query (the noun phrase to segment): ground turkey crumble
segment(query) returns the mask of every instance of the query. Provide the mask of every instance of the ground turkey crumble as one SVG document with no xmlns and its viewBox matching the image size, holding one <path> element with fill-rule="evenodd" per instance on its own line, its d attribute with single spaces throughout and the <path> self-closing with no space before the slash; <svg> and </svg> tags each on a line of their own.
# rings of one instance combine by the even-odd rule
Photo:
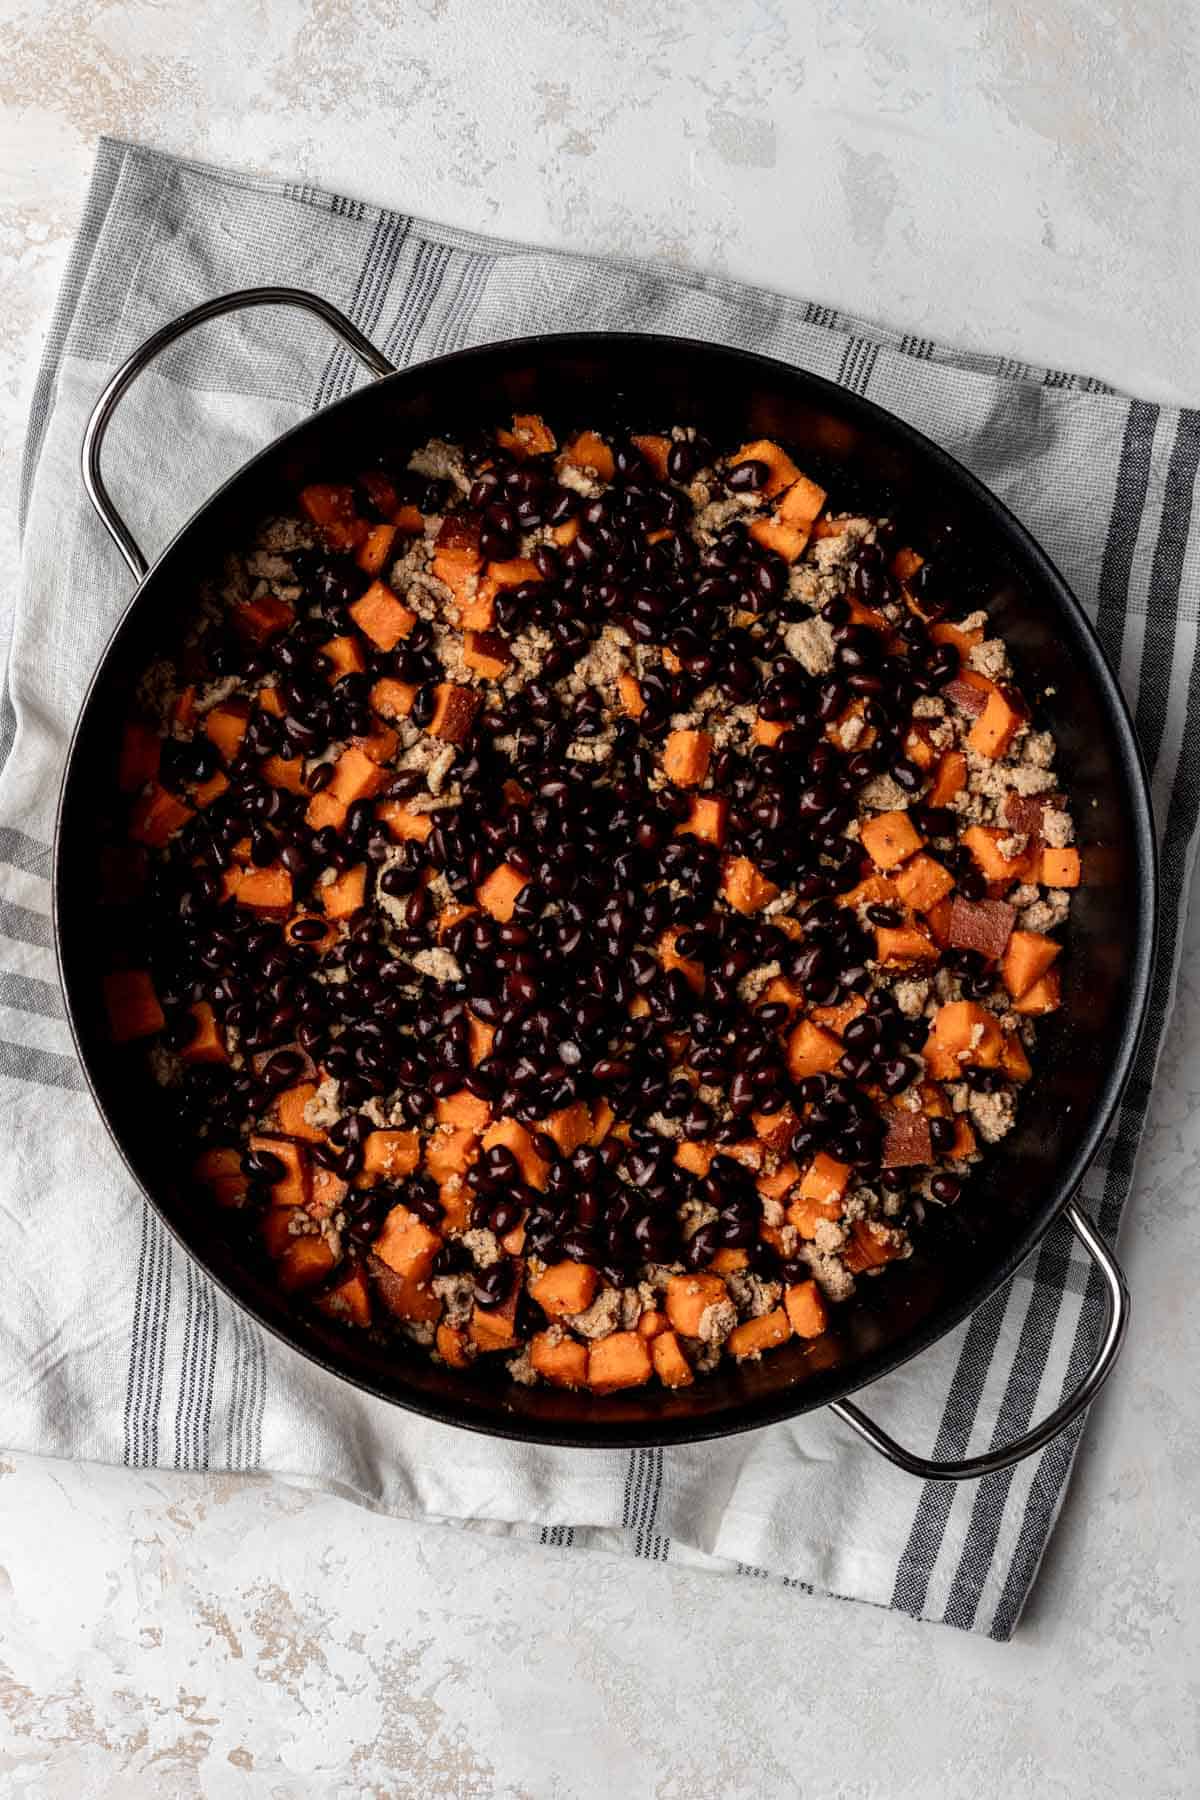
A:
<svg viewBox="0 0 1200 1800">
<path fill-rule="evenodd" d="M 523 417 L 471 445 L 440 440 L 302 494 L 200 592 L 185 646 L 144 673 L 116 768 L 122 831 L 106 854 L 105 916 L 134 911 L 117 944 L 152 944 L 149 966 L 118 953 L 105 987 L 117 1042 L 148 1040 L 150 1069 L 189 1141 L 197 1204 L 216 1205 L 287 1291 L 345 1329 L 395 1334 L 458 1369 L 503 1368 L 511 1380 L 613 1392 L 651 1380 L 685 1386 L 727 1358 L 752 1359 L 825 1330 L 828 1308 L 908 1254 L 922 1217 L 957 1202 L 973 1164 L 1012 1129 L 1037 1050 L 1037 1019 L 1059 1006 L 1061 933 L 1082 866 L 1063 781 L 984 606 L 963 611 L 953 558 L 909 543 L 897 521 L 844 510 L 775 443 L 716 450 L 688 426 L 616 441 Z"/>
</svg>

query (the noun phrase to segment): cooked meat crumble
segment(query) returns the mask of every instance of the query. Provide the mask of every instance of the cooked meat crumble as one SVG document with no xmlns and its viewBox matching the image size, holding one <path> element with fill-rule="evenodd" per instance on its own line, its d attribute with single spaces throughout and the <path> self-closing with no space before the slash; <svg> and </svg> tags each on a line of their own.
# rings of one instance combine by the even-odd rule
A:
<svg viewBox="0 0 1200 1800">
<path fill-rule="evenodd" d="M 586 429 L 561 442 L 532 414 L 473 446 L 435 440 L 348 483 L 310 484 L 198 598 L 194 630 L 178 657 L 147 670 L 118 757 L 123 839 L 104 854 L 108 898 L 136 922 L 105 984 L 115 1041 L 147 1042 L 153 1074 L 189 1143 L 194 1203 L 221 1209 L 285 1290 L 351 1330 L 398 1333 L 458 1369 L 506 1358 L 511 1379 L 613 1391 L 651 1381 L 685 1386 L 726 1358 L 747 1359 L 828 1328 L 828 1306 L 908 1252 L 926 1206 L 954 1204 L 970 1167 L 1011 1129 L 1039 1017 L 1060 1005 L 1058 938 L 1081 865 L 1049 735 L 1036 729 L 983 610 L 953 619 L 936 558 L 908 547 L 896 521 L 847 510 L 766 439 L 720 453 L 689 429 L 612 441 Z"/>
</svg>

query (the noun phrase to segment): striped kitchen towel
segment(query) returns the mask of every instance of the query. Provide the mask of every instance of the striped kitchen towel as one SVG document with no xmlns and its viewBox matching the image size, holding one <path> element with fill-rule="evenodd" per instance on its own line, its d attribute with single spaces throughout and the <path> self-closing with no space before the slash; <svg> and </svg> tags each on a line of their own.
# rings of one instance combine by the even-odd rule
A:
<svg viewBox="0 0 1200 1800">
<path fill-rule="evenodd" d="M 1198 808 L 1197 542 L 1193 521 L 1200 415 L 1130 400 L 1095 382 L 890 334 L 825 308 L 666 269 L 574 259 L 477 238 L 298 185 L 246 178 L 105 142 L 37 386 L 22 485 L 23 550 L 0 715 L 0 1214 L 0 1444 L 32 1453 L 187 1469 L 259 1470 L 340 1493 L 378 1509 L 570 1545 L 775 1578 L 1006 1638 L 1014 1629 L 1062 1499 L 1079 1432 L 1060 1437 L 1039 1459 L 976 1485 L 921 1485 L 889 1467 L 826 1414 L 717 1444 L 666 1451 L 565 1453 L 494 1442 L 413 1419 L 350 1390 L 268 1338 L 218 1294 L 133 1191 L 93 1111 L 71 1050 L 53 967 L 48 880 L 55 799 L 67 739 L 89 673 L 129 591 L 129 576 L 84 500 L 76 470 L 88 410 L 114 366 L 157 327 L 204 297 L 268 281 L 314 289 L 342 307 L 398 365 L 507 335 L 581 328 L 638 328 L 741 344 L 838 380 L 915 423 L 978 473 L 1041 540 L 1091 612 L 1132 704 L 1151 769 L 1163 852 L 1163 928 L 1148 1032 L 1117 1124 L 1085 1184 L 1083 1203 L 1109 1236 L 1116 1233 L 1174 988 L 1181 912 L 1191 870 Z M 315 326 L 262 310 L 188 337 L 133 388 L 105 451 L 116 500 L 151 554 L 251 451 L 351 386 L 358 372 Z M 877 1386 L 870 1409 L 908 1444 L 954 1458 L 1008 1440 L 1073 1386 L 1098 1340 L 1102 1295 L 1063 1227 L 1052 1231 L 1020 1274 L 955 1333 Z"/>
</svg>

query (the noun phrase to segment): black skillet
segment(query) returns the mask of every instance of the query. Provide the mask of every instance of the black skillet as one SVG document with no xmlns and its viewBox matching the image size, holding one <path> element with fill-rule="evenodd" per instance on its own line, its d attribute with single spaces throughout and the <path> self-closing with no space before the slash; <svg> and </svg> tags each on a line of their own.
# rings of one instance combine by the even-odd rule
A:
<svg viewBox="0 0 1200 1800">
<path fill-rule="evenodd" d="M 1088 621 L 1055 567 L 1003 505 L 937 445 L 870 402 L 803 371 L 746 352 L 663 336 L 601 333 L 538 337 L 478 347 L 397 372 L 333 306 L 301 290 L 259 289 L 226 296 L 190 311 L 148 340 L 110 381 L 84 436 L 84 479 L 93 502 L 137 579 L 137 588 L 94 674 L 71 745 L 59 807 L 53 883 L 57 954 L 71 1028 L 89 1087 L 125 1164 L 175 1236 L 229 1296 L 279 1337 L 336 1375 L 408 1410 L 496 1436 L 580 1447 L 685 1443 L 760 1427 L 826 1405 L 898 1465 L 925 1478 L 961 1479 L 998 1470 L 1040 1449 L 1089 1403 L 1116 1362 L 1129 1305 L 1120 1269 L 1072 1199 L 1113 1115 L 1132 1064 L 1146 1008 L 1155 936 L 1156 864 L 1147 782 L 1127 710 Z M 299 485 L 362 466 L 374 452 L 474 428 L 517 409 L 603 428 L 633 419 L 697 424 L 718 444 L 760 436 L 784 439 L 814 473 L 836 474 L 842 492 L 885 493 L 915 530 L 953 528 L 986 575 L 985 600 L 996 630 L 1007 639 L 1027 692 L 1042 690 L 1041 723 L 1054 732 L 1074 817 L 1082 824 L 1084 880 L 1070 913 L 1063 1010 L 1044 1024 L 1034 1078 L 1022 1095 L 1017 1128 L 974 1176 L 961 1201 L 923 1229 L 915 1253 L 834 1311 L 830 1332 L 808 1347 L 795 1340 L 755 1365 L 725 1366 L 687 1390 L 642 1389 L 604 1398 L 464 1376 L 395 1345 L 340 1331 L 289 1304 L 178 1183 L 179 1148 L 148 1083 L 142 1051 L 113 1052 L 102 1016 L 94 898 L 100 826 L 110 802 L 114 748 L 138 673 L 178 635 L 197 574 L 271 511 L 286 510 Z M 297 306 L 323 319 L 378 380 L 306 420 L 248 463 L 189 520 L 151 569 L 112 505 L 99 473 L 100 447 L 113 409 L 130 382 L 170 341 L 225 311 L 270 304 Z M 932 1462 L 902 1449 L 846 1398 L 944 1336 L 1009 1278 L 1063 1213 L 1102 1274 L 1108 1315 L 1095 1361 L 1067 1401 L 1018 1441 L 960 1463 Z"/>
</svg>

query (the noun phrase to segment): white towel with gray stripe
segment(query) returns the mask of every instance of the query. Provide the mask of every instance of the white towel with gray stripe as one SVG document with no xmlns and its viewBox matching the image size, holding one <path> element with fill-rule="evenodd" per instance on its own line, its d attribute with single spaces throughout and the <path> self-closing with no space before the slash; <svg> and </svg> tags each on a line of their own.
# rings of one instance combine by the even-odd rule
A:
<svg viewBox="0 0 1200 1800">
<path fill-rule="evenodd" d="M 1067 1433 L 1036 1459 L 976 1485 L 923 1485 L 889 1467 L 827 1414 L 703 1447 L 631 1452 L 559 1452 L 491 1441 L 410 1418 L 343 1385 L 269 1338 L 216 1291 L 143 1203 L 111 1150 L 72 1054 L 55 976 L 49 915 L 49 849 L 64 751 L 88 676 L 128 596 L 130 578 L 80 492 L 77 449 L 89 409 L 114 366 L 156 328 L 202 298 L 266 282 L 313 288 L 344 309 L 398 365 L 474 343 L 539 331 L 633 327 L 745 345 L 851 386 L 920 427 L 982 476 L 1045 545 L 1094 617 L 1131 702 L 1152 773 L 1163 851 L 1162 938 L 1148 1033 L 1119 1120 L 1085 1184 L 1083 1204 L 1111 1237 L 1132 1183 L 1137 1142 L 1174 989 L 1181 910 L 1193 861 L 1198 793 L 1197 548 L 1191 511 L 1200 445 L 1200 414 L 1131 401 L 1098 383 L 896 336 L 818 306 L 659 268 L 584 261 L 480 239 L 298 185 L 249 179 L 104 142 L 35 394 L 22 487 L 23 549 L 0 712 L 0 1431 L 4 1447 L 59 1457 L 196 1470 L 255 1470 L 334 1491 L 377 1509 L 565 1545 L 773 1578 L 1006 1638 L 1013 1631 L 1061 1502 L 1079 1432 Z M 355 373 L 317 329 L 258 315 L 210 326 L 163 359 L 134 388 L 109 439 L 108 464 L 118 503 L 151 553 L 255 449 L 349 387 Z M 969 1322 L 872 1390 L 871 1410 L 907 1443 L 952 1458 L 1005 1442 L 1063 1397 L 1098 1338 L 1102 1303 L 1063 1226 Z"/>
</svg>

